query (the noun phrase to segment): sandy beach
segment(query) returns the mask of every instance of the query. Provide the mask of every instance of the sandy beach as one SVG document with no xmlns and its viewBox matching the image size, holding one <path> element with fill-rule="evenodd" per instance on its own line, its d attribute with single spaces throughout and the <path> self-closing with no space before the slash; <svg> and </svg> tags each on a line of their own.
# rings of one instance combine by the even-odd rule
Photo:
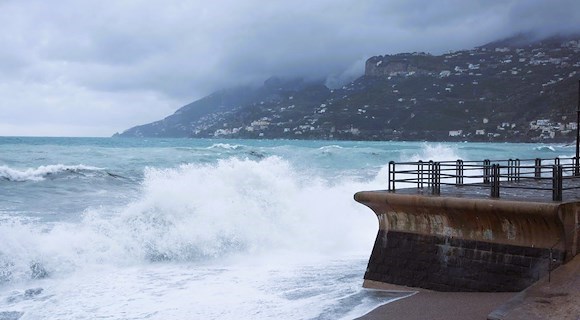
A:
<svg viewBox="0 0 580 320">
<path fill-rule="evenodd" d="M 545 277 L 536 283 L 520 293 L 490 314 L 489 319 L 494 320 L 538 320 L 547 319 L 570 320 L 580 320 L 580 255 L 577 255 L 574 259 L 553 271 L 550 277 Z"/>
<path fill-rule="evenodd" d="M 399 320 L 444 320 L 487 319 L 488 314 L 515 295 L 517 293 L 476 293 L 454 292 L 435 292 L 421 291 L 413 295 L 382 306 L 372 311 L 359 319 L 364 320 L 384 320 L 388 319 Z"/>
<path fill-rule="evenodd" d="M 545 277 L 522 292 L 516 293 L 445 292 L 439 292 L 405 287 L 370 281 L 365 282 L 365 286 L 382 290 L 415 293 L 405 298 L 389 303 L 377 308 L 359 319 L 364 320 L 437 320 L 484 319 L 521 320 L 540 320 L 545 319 L 576 320 L 580 319 L 580 256 L 576 256 L 573 260 L 553 271 L 550 276 Z"/>
<path fill-rule="evenodd" d="M 427 319 L 432 320 L 444 320 L 487 319 L 487 315 L 513 297 L 517 294 L 513 292 L 507 293 L 456 292 L 440 292 L 394 285 L 366 280 L 365 287 L 388 291 L 401 292 L 408 292 L 410 296 L 391 302 L 379 307 L 358 319 L 363 320 L 423 320 Z"/>
</svg>

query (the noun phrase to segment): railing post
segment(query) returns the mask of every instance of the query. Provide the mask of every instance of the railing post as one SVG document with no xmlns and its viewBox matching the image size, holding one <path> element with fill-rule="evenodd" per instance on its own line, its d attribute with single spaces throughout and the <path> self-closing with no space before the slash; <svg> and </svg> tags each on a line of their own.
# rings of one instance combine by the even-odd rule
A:
<svg viewBox="0 0 580 320">
<path fill-rule="evenodd" d="M 498 164 L 494 164 L 491 168 L 491 197 L 494 198 L 499 198 L 499 192 L 500 176 L 499 178 L 500 171 L 500 167 Z"/>
<path fill-rule="evenodd" d="M 558 185 L 557 185 L 559 197 L 558 196 L 558 201 L 562 201 L 563 195 L 563 167 L 562 165 L 558 165 Z"/>
<path fill-rule="evenodd" d="M 439 195 L 440 193 L 440 162 L 436 162 L 432 164 L 432 169 L 433 167 L 431 178 L 432 182 L 431 187 L 431 193 L 435 195 Z"/>
<path fill-rule="evenodd" d="M 428 186 L 431 192 L 432 193 L 433 193 L 434 183 L 434 179 L 435 175 L 434 172 L 435 170 L 433 161 L 429 161 L 429 171 L 428 182 Z"/>
<path fill-rule="evenodd" d="M 490 183 L 490 175 L 491 163 L 489 159 L 485 159 L 484 161 L 483 159 L 483 183 L 487 184 Z"/>
<path fill-rule="evenodd" d="M 388 191 L 395 191 L 395 163 L 394 161 L 390 161 L 389 163 L 388 178 Z"/>
<path fill-rule="evenodd" d="M 562 165 L 554 165 L 553 168 L 553 177 L 552 179 L 553 185 L 552 189 L 553 193 L 553 201 L 562 201 L 562 191 L 563 187 L 562 178 L 562 174 L 563 170 Z"/>
<path fill-rule="evenodd" d="M 538 158 L 535 159 L 534 172 L 534 177 L 537 179 L 541 178 L 541 173 L 542 159 Z"/>
<path fill-rule="evenodd" d="M 439 162 L 437 164 L 437 178 L 436 183 L 437 181 L 436 190 L 436 194 L 438 195 L 440 194 L 441 180 L 441 166 Z"/>
<path fill-rule="evenodd" d="M 458 186 L 463 185 L 464 173 L 464 169 L 463 160 L 459 159 L 456 162 L 456 185 Z"/>
<path fill-rule="evenodd" d="M 433 169 L 434 163 L 431 159 L 428 163 L 427 176 L 427 186 L 428 188 L 432 188 L 433 180 L 433 173 L 434 167 Z"/>
<path fill-rule="evenodd" d="M 424 181 L 424 165 L 422 160 L 419 160 L 417 166 L 417 173 L 418 177 L 417 182 L 417 186 L 419 189 L 423 189 Z"/>
<path fill-rule="evenodd" d="M 519 181 L 520 179 L 520 160 L 518 159 L 509 159 L 508 162 L 508 181 Z"/>
<path fill-rule="evenodd" d="M 514 179 L 514 167 L 515 169 L 514 160 L 510 159 L 508 159 L 507 178 L 507 182 L 515 180 Z"/>
</svg>

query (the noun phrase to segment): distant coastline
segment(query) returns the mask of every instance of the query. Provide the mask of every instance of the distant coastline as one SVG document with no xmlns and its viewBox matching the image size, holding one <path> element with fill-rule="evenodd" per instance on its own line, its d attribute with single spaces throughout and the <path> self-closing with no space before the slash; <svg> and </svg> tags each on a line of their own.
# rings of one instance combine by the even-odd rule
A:
<svg viewBox="0 0 580 320">
<path fill-rule="evenodd" d="M 554 37 L 539 41 L 517 37 L 471 49 L 434 56 L 427 53 L 406 53 L 372 57 L 367 60 L 363 76 L 339 88 L 331 89 L 320 82 L 271 77 L 260 87 L 243 87 L 221 90 L 185 106 L 161 120 L 131 128 L 115 135 L 127 137 L 166 137 L 262 139 L 335 140 L 371 141 L 502 142 L 565 143 L 576 140 L 576 107 L 578 103 L 578 84 L 580 61 L 580 36 L 566 38 Z"/>
</svg>

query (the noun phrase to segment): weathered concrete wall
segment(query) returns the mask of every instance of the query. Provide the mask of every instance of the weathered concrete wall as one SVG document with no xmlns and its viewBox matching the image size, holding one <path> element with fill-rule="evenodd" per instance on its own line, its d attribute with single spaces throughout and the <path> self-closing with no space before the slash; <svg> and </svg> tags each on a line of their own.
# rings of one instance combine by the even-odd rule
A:
<svg viewBox="0 0 580 320">
<path fill-rule="evenodd" d="M 580 203 L 575 202 L 573 203 L 566 203 L 561 205 L 558 212 L 559 218 L 562 222 L 564 230 L 564 244 L 567 256 L 567 260 L 571 260 L 574 255 L 580 254 Z"/>
<path fill-rule="evenodd" d="M 470 199 L 389 193 L 384 191 L 357 192 L 355 199 L 373 209 L 379 219 L 379 230 L 365 277 L 369 280 L 444 291 L 520 291 L 534 282 L 553 268 L 578 253 L 578 219 L 579 205 L 575 203 L 534 203 L 486 199 Z M 550 251 L 553 260 L 550 266 Z"/>
<path fill-rule="evenodd" d="M 387 232 L 380 230 L 365 275 L 365 279 L 400 285 L 443 291 L 520 291 L 532 284 L 548 272 L 550 249 L 506 245 L 440 236 L 432 236 L 392 231 Z M 552 269 L 562 263 L 564 252 L 553 249 Z"/>
</svg>

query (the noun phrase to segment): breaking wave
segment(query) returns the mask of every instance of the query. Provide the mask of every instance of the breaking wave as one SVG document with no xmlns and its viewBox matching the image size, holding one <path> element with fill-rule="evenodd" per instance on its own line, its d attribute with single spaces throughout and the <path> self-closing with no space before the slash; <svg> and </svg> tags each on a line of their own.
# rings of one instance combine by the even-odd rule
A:
<svg viewBox="0 0 580 320">
<path fill-rule="evenodd" d="M 81 165 L 68 165 L 59 164 L 55 165 L 40 166 L 37 168 L 30 168 L 22 170 L 14 169 L 7 166 L 0 166 L 0 180 L 14 181 L 18 182 L 31 181 L 41 181 L 51 177 L 59 177 L 65 175 L 81 175 L 92 172 L 98 171 L 102 171 L 105 169 L 79 164 Z"/>
<path fill-rule="evenodd" d="M 337 145 L 327 145 L 329 146 L 324 146 L 319 148 L 319 150 L 324 151 L 336 149 L 343 149 L 345 148 Z"/>
<path fill-rule="evenodd" d="M 234 150 L 238 150 L 243 148 L 245 146 L 235 144 L 221 143 L 216 143 L 211 146 L 207 148 L 210 149 L 217 149 Z"/>
<path fill-rule="evenodd" d="M 376 218 L 363 206 L 351 200 L 354 192 L 379 186 L 347 180 L 338 183 L 304 174 L 279 157 L 268 157 L 260 160 L 230 158 L 214 164 L 187 164 L 168 169 L 150 168 L 146 169 L 140 197 L 135 201 L 112 212 L 97 208 L 87 211 L 80 223 L 60 223 L 47 230 L 45 226 L 15 222 L 0 225 L 0 283 L 24 278 L 33 279 L 97 264 L 125 265 L 166 261 L 212 261 L 217 258 L 261 255 L 282 252 L 294 253 L 296 257 L 341 252 L 366 252 L 373 242 L 376 231 Z"/>
<path fill-rule="evenodd" d="M 400 161 L 418 161 L 420 160 L 427 161 L 431 160 L 436 161 L 450 161 L 464 158 L 458 154 L 458 150 L 454 147 L 449 145 L 439 144 L 425 144 L 419 153 L 415 153 L 410 156 L 404 154 Z"/>
<path fill-rule="evenodd" d="M 538 146 L 533 148 L 537 151 L 550 152 L 556 152 L 556 149 L 552 146 Z"/>
</svg>

